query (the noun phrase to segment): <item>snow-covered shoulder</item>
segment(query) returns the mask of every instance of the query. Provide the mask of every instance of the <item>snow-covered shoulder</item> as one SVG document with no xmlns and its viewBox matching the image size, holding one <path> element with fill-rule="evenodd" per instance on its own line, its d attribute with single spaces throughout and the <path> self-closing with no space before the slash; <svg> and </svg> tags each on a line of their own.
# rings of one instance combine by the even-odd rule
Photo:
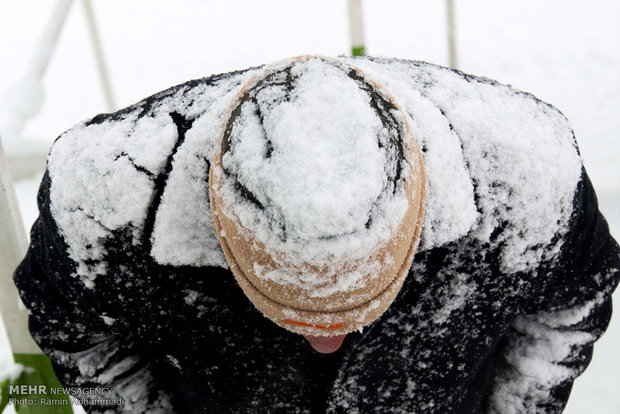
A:
<svg viewBox="0 0 620 414">
<path fill-rule="evenodd" d="M 572 201 L 581 172 L 581 162 L 571 127 L 566 119 L 558 110 L 528 94 L 485 78 L 476 77 L 427 63 L 388 59 L 363 59 L 348 60 L 386 86 L 409 112 L 418 131 L 427 172 L 427 193 L 426 216 L 422 248 L 432 247 L 465 234 L 501 247 L 501 267 L 508 273 L 533 269 L 542 259 L 551 259 L 559 250 L 563 232 L 567 229 L 573 206 Z"/>
<path fill-rule="evenodd" d="M 77 264 L 77 272 L 87 286 L 93 287 L 95 278 L 106 273 L 104 241 L 118 231 L 130 231 L 133 244 L 151 246 L 154 257 L 160 263 L 203 265 L 226 265 L 214 232 L 209 209 L 206 180 L 214 129 L 214 118 L 219 117 L 218 109 L 254 71 L 250 70 L 192 81 L 164 91 L 116 113 L 100 115 L 88 121 L 81 123 L 62 134 L 55 142 L 48 158 L 48 171 L 51 179 L 50 198 L 51 212 L 68 246 L 68 254 Z M 168 243 L 178 243 L 182 248 L 170 249 Z M 204 167 L 203 174 L 198 173 L 197 162 Z M 200 253 L 194 248 L 197 243 L 203 247 Z M 166 233 L 165 242 L 159 235 Z"/>
<path fill-rule="evenodd" d="M 427 181 L 426 215 L 420 250 L 430 249 L 467 235 L 502 247 L 502 268 L 508 272 L 531 269 L 543 258 L 551 258 L 561 245 L 550 246 L 552 240 L 561 240 L 572 210 L 572 199 L 581 171 L 581 163 L 570 125 L 560 112 L 530 95 L 491 81 L 425 63 L 395 60 L 347 59 L 386 87 L 408 114 L 410 123 L 424 157 Z M 131 232 L 133 244 L 145 246 L 159 264 L 206 266 L 227 266 L 216 237 L 210 210 L 207 181 L 214 136 L 224 109 L 243 83 L 257 71 L 250 70 L 189 82 L 163 92 L 116 113 L 98 116 L 69 130 L 57 140 L 49 156 L 48 169 L 51 179 L 51 210 L 69 247 L 69 256 L 78 263 L 78 273 L 90 287 L 95 277 L 106 272 L 104 240 L 120 230 Z"/>
</svg>

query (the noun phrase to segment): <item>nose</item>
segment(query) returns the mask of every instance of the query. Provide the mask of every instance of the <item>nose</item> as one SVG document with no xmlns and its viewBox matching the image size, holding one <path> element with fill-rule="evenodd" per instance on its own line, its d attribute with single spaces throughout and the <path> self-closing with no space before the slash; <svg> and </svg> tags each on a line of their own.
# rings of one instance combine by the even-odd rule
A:
<svg viewBox="0 0 620 414">
<path fill-rule="evenodd" d="M 310 344 L 317 352 L 326 354 L 335 352 L 340 348 L 346 335 L 328 336 L 319 336 L 303 335 Z"/>
</svg>

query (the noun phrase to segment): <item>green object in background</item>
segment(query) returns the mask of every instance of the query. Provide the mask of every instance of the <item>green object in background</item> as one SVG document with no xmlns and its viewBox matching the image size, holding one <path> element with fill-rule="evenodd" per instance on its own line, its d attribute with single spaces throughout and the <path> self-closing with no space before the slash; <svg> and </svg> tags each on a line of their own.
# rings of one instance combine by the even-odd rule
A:
<svg viewBox="0 0 620 414">
<path fill-rule="evenodd" d="M 362 0 L 348 0 L 348 12 L 349 28 L 351 51 L 352 56 L 364 56 L 366 53 L 364 44 L 366 44 L 365 38 L 364 21 Z"/>
<path fill-rule="evenodd" d="M 8 379 L 1 381 L 0 384 L 0 412 L 1 414 L 8 403 L 8 387 L 9 383 Z"/>
<path fill-rule="evenodd" d="M 48 357 L 42 354 L 14 354 L 15 362 L 23 365 L 24 369 L 18 378 L 13 383 L 6 380 L 1 383 L 0 388 L 2 393 L 0 399 L 0 414 L 4 409 L 12 398 L 17 413 L 22 414 L 72 414 L 73 410 L 69 396 L 65 393 L 53 370 L 51 362 Z"/>
<path fill-rule="evenodd" d="M 352 49 L 352 56 L 365 56 L 365 46 L 361 45 L 363 46 L 353 46 Z"/>
</svg>

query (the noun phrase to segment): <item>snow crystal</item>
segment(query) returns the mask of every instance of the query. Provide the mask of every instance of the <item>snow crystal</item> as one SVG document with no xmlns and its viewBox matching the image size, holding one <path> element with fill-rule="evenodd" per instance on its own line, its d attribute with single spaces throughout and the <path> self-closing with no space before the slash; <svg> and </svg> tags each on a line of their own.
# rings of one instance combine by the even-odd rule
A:
<svg viewBox="0 0 620 414">
<path fill-rule="evenodd" d="M 432 316 L 431 321 L 438 326 L 449 322 L 450 314 L 455 311 L 463 308 L 466 304 L 470 302 L 477 289 L 476 283 L 470 280 L 470 276 L 456 272 L 452 268 L 447 272 L 443 268 L 439 273 L 455 273 L 449 276 L 445 275 L 444 277 L 448 277 L 451 281 L 445 292 L 441 292 L 446 296 L 442 296 L 442 307 L 436 310 Z"/>
<path fill-rule="evenodd" d="M 166 357 L 174 367 L 180 370 L 182 369 L 181 365 L 179 360 L 173 356 L 169 354 L 166 354 Z"/>
<path fill-rule="evenodd" d="M 360 322 L 364 321 L 368 313 L 376 309 L 380 306 L 382 305 L 382 301 L 379 299 L 374 299 L 370 301 L 368 305 L 363 307 L 355 316 L 356 320 Z M 361 329 L 359 332 L 362 333 Z"/>
<path fill-rule="evenodd" d="M 114 324 L 116 322 L 116 318 L 114 318 L 104 315 L 99 316 L 101 317 L 106 324 L 110 326 Z"/>
<path fill-rule="evenodd" d="M 193 305 L 198 298 L 199 296 L 199 292 L 194 290 L 188 289 L 183 292 L 187 294 L 184 298 L 185 303 L 189 305 Z"/>
</svg>

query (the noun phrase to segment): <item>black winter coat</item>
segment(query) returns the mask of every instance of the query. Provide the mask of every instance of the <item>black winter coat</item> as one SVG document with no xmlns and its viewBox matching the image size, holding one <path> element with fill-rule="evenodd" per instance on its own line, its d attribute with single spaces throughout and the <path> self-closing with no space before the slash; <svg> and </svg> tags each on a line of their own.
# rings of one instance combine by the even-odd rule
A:
<svg viewBox="0 0 620 414">
<path fill-rule="evenodd" d="M 386 86 L 410 114 L 425 157 L 428 180 L 427 215 L 420 248 L 401 292 L 386 313 L 362 331 L 349 334 L 339 352 L 327 355 L 316 353 L 301 336 L 283 330 L 261 315 L 244 295 L 226 265 L 213 231 L 206 189 L 213 130 L 227 102 L 255 69 L 213 76 L 179 85 L 116 113 L 100 115 L 64 133 L 54 144 L 38 196 L 40 215 L 32 229 L 29 252 L 15 273 L 15 282 L 25 305 L 30 309 L 30 332 L 52 362 L 61 382 L 67 386 L 111 388 L 110 398 L 124 398 L 122 412 L 201 413 L 409 413 L 562 412 L 574 380 L 589 365 L 593 344 L 607 328 L 611 313 L 611 295 L 620 277 L 620 250 L 598 208 L 594 190 L 581 164 L 570 128 L 559 112 L 536 98 L 486 79 L 419 62 L 365 59 L 350 59 Z M 105 412 L 104 408 L 86 407 L 88 412 Z M 458 155 L 438 163 L 445 154 Z"/>
</svg>

